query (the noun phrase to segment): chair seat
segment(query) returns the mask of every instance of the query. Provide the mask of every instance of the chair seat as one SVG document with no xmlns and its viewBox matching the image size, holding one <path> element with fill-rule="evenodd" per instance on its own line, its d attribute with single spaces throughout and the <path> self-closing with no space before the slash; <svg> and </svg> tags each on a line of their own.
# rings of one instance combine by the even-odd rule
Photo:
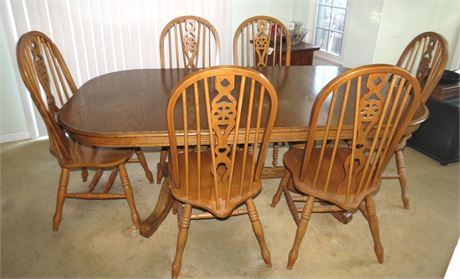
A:
<svg viewBox="0 0 460 279">
<path fill-rule="evenodd" d="M 121 164 L 125 162 L 131 158 L 134 152 L 132 149 L 107 148 L 84 145 L 74 141 L 69 141 L 69 147 L 70 157 L 72 158 L 72 162 L 62 167 L 71 168 L 111 168 L 116 167 Z"/>
<path fill-rule="evenodd" d="M 359 174 L 352 177 L 349 191 L 350 195 L 348 201 L 345 200 L 348 182 L 346 179 L 345 167 L 344 163 L 351 152 L 351 149 L 344 147 L 338 147 L 335 159 L 333 165 L 328 188 L 324 189 L 327 176 L 327 171 L 330 161 L 332 153 L 332 148 L 326 148 L 316 185 L 314 185 L 314 179 L 317 169 L 317 162 L 319 161 L 321 149 L 317 148 L 313 149 L 311 159 L 310 168 L 307 169 L 307 173 L 303 181 L 300 180 L 300 172 L 304 155 L 304 149 L 292 149 L 286 152 L 283 159 L 286 168 L 291 174 L 294 184 L 295 190 L 303 194 L 313 196 L 316 198 L 335 204 L 347 211 L 356 211 L 363 199 L 369 194 L 373 194 L 379 190 L 379 187 L 367 187 L 374 189 L 363 191 L 355 198 L 358 188 L 360 178 Z M 357 161 L 353 168 L 355 170 L 359 169 L 359 164 Z"/>
<path fill-rule="evenodd" d="M 227 186 L 218 188 L 219 200 L 218 205 L 216 202 L 214 182 L 214 177 L 211 172 L 212 166 L 212 157 L 209 151 L 200 152 L 201 161 L 200 168 L 200 183 L 198 183 L 197 160 L 198 152 L 189 152 L 189 179 L 188 183 L 189 193 L 186 192 L 186 182 L 185 153 L 178 154 L 179 176 L 180 188 L 172 187 L 172 195 L 178 200 L 184 203 L 188 203 L 207 211 L 219 218 L 227 218 L 239 206 L 247 200 L 257 195 L 261 189 L 261 184 L 260 180 L 253 182 L 250 188 L 251 169 L 253 156 L 248 154 L 244 171 L 244 178 L 242 181 L 243 171 L 243 151 L 237 151 L 235 159 L 235 164 L 228 205 L 224 206 L 227 195 Z M 168 173 L 172 173 L 172 163 L 168 162 Z M 225 169 L 223 166 L 220 170 L 225 173 Z M 200 186 L 200 195 L 198 198 L 198 189 Z M 220 178 L 218 173 L 218 180 Z M 242 190 L 240 194 L 240 187 Z"/>
</svg>

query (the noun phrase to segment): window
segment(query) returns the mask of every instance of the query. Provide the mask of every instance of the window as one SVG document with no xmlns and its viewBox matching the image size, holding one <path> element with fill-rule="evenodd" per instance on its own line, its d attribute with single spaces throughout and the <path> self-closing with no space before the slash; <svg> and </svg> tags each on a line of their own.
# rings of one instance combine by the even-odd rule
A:
<svg viewBox="0 0 460 279">
<path fill-rule="evenodd" d="M 341 53 L 346 12 L 347 0 L 318 0 L 315 34 L 315 44 L 320 46 L 320 49 L 326 52 L 336 55 L 340 55 Z"/>
</svg>

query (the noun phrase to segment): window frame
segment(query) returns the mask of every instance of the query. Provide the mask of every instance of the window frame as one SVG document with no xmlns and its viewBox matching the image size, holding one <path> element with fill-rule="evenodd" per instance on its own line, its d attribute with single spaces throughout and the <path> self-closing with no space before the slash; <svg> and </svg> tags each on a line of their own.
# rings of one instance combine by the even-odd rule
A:
<svg viewBox="0 0 460 279">
<path fill-rule="evenodd" d="M 350 0 L 347 0 L 346 7 L 336 6 L 334 5 L 336 0 L 332 0 L 332 3 L 329 5 L 320 3 L 320 0 L 316 0 L 315 2 L 316 9 L 315 11 L 314 30 L 312 38 L 313 44 L 318 45 L 316 42 L 316 37 L 318 29 L 325 30 L 323 31 L 329 32 L 328 38 L 326 46 L 326 49 L 320 49 L 321 56 L 325 56 L 325 58 L 334 62 L 339 62 L 343 59 L 345 36 L 347 21 L 347 13 L 349 8 L 349 4 Z M 343 31 L 332 29 L 332 24 L 333 22 L 332 17 L 333 9 L 339 9 L 345 11 L 344 20 L 344 26 Z M 340 48 L 340 53 L 338 54 L 331 52 L 327 51 L 329 45 L 331 41 L 330 38 L 330 32 L 340 33 L 342 37 Z M 318 25 L 318 19 L 320 6 L 332 9 L 331 10 L 331 17 L 328 28 L 323 27 Z"/>
</svg>

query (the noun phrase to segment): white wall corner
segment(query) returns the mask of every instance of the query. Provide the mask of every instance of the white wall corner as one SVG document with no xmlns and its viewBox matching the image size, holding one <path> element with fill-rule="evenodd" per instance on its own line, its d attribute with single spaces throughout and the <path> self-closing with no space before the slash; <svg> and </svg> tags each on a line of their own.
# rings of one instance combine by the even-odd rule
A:
<svg viewBox="0 0 460 279">
<path fill-rule="evenodd" d="M 367 1 L 349 0 L 348 2 L 343 43 L 342 45 L 343 65 L 346 67 L 356 67 L 373 63 L 375 54 L 383 9 L 384 0 Z"/>
<path fill-rule="evenodd" d="M 456 46 L 453 53 L 452 58 L 451 64 L 450 67 L 451 70 L 456 70 L 460 69 L 460 34 L 459 34 L 457 39 Z"/>
</svg>

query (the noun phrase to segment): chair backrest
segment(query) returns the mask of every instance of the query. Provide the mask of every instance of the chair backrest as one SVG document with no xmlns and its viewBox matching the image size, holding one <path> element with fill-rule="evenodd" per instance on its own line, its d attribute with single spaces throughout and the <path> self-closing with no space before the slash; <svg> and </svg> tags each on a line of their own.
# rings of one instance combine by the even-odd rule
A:
<svg viewBox="0 0 460 279">
<path fill-rule="evenodd" d="M 291 61 L 291 40 L 290 35 L 286 27 L 278 19 L 267 16 L 255 16 L 246 20 L 239 25 L 235 32 L 233 40 L 233 61 L 234 65 L 246 66 L 248 67 L 284 65 L 289 66 Z"/>
<path fill-rule="evenodd" d="M 433 32 L 424 32 L 415 37 L 406 47 L 403 52 L 397 63 L 397 65 L 407 70 L 417 77 L 422 87 L 422 95 L 421 102 L 425 104 L 428 99 L 441 78 L 447 63 L 448 57 L 448 45 L 446 39 L 440 34 Z"/>
<path fill-rule="evenodd" d="M 388 162 L 412 118 L 420 101 L 421 91 L 419 83 L 410 73 L 398 67 L 389 65 L 368 65 L 349 70 L 327 84 L 316 98 L 310 118 L 310 131 L 308 135 L 299 179 L 304 182 L 306 178 L 312 182 L 311 188 L 321 192 L 333 192 L 340 195 L 343 199 L 339 205 L 355 209 L 366 195 L 378 189 L 378 178 Z M 316 152 L 315 160 L 311 160 L 313 152 Z M 333 187 L 331 181 L 338 182 Z"/>
<path fill-rule="evenodd" d="M 76 86 L 60 52 L 54 43 L 44 34 L 37 31 L 31 31 L 21 36 L 17 45 L 17 58 L 20 74 L 32 98 L 46 125 L 51 144 L 51 149 L 62 165 L 71 161 L 68 149 L 68 139 L 65 133 L 58 124 L 56 118 L 56 114 L 59 110 L 77 90 Z"/>
<path fill-rule="evenodd" d="M 167 121 L 171 156 L 173 184 L 176 188 L 185 187 L 185 192 L 189 196 L 189 170 L 192 160 L 198 165 L 196 174 L 198 186 L 198 198 L 215 199 L 217 208 L 224 211 L 228 209 L 231 193 L 246 192 L 252 188 L 254 183 L 259 181 L 261 174 L 268 144 L 277 111 L 278 104 L 276 91 L 268 80 L 261 74 L 251 69 L 234 66 L 221 66 L 199 71 L 190 75 L 177 85 L 171 94 L 167 109 Z M 201 152 L 207 149 L 212 160 L 210 172 L 213 176 L 213 187 L 214 197 L 200 197 L 201 178 L 200 170 L 204 168 Z M 180 185 L 178 157 L 179 151 L 185 153 L 185 185 Z M 191 153 L 188 148 L 192 146 L 196 147 L 196 152 Z M 240 164 L 235 164 L 237 152 Z M 234 179 L 236 172 L 241 181 Z M 243 183 L 249 181 L 249 185 Z"/>
<path fill-rule="evenodd" d="M 218 34 L 214 26 L 209 22 L 201 17 L 193 16 L 183 16 L 171 20 L 163 29 L 160 38 L 160 54 L 161 68 L 202 68 L 219 65 L 220 41 Z"/>
</svg>

